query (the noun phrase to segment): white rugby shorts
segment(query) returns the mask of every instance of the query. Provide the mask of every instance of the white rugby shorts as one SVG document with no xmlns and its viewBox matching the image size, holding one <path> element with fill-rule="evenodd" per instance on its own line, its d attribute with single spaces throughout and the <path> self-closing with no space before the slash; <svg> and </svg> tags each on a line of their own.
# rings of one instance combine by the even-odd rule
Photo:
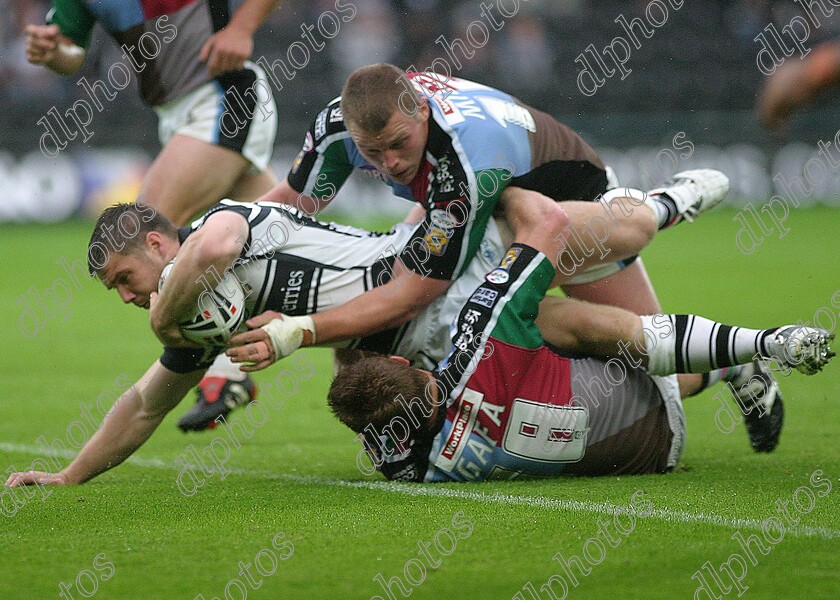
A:
<svg viewBox="0 0 840 600">
<path fill-rule="evenodd" d="M 261 172 L 267 168 L 273 149 L 278 122 L 277 110 L 270 86 L 263 69 L 248 60 L 245 64 L 245 70 L 221 76 L 178 98 L 155 108 L 159 121 L 158 133 L 161 144 L 165 145 L 175 134 L 184 135 L 238 152 L 250 162 L 252 172 Z"/>
</svg>

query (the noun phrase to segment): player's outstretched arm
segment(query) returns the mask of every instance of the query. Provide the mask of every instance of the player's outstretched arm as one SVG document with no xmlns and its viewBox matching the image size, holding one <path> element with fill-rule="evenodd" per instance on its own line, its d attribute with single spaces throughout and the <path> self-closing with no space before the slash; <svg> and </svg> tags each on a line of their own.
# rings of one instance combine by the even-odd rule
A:
<svg viewBox="0 0 840 600">
<path fill-rule="evenodd" d="M 326 344 L 363 337 L 404 324 L 415 317 L 434 300 L 446 292 L 451 284 L 450 280 L 435 279 L 422 276 L 407 269 L 398 262 L 394 266 L 395 276 L 387 284 L 375 288 L 339 307 L 311 315 L 315 329 L 318 343 Z"/>
<path fill-rule="evenodd" d="M 26 44 L 26 52 L 27 60 L 31 63 L 44 66 L 61 75 L 72 75 L 80 69 L 86 57 L 86 50 L 78 46 L 68 39 L 60 34 L 59 25 L 27 25 L 26 30 L 27 37 Z"/>
<path fill-rule="evenodd" d="M 197 384 L 205 371 L 201 370 L 186 374 L 178 374 L 168 370 L 157 360 L 138 381 L 118 399 L 104 419 L 101 427 L 88 441 L 74 460 L 58 474 L 33 471 L 13 473 L 6 482 L 6 486 L 80 484 L 121 463 L 133 453 L 149 438 L 168 412 Z"/>
<path fill-rule="evenodd" d="M 227 72 L 242 69 L 246 60 L 250 59 L 253 51 L 253 37 L 255 32 L 264 21 L 270 12 L 279 4 L 279 0 L 245 0 L 232 16 L 228 25 L 208 38 L 201 50 L 200 59 L 207 63 L 208 73 L 212 78 Z"/>
<path fill-rule="evenodd" d="M 340 307 L 303 317 L 285 317 L 278 320 L 276 314 L 257 315 L 247 323 L 253 329 L 233 337 L 226 353 L 236 363 L 251 363 L 251 366 L 242 366 L 243 370 L 259 370 L 290 354 L 300 347 L 315 343 L 324 345 L 346 340 L 356 339 L 401 325 L 412 319 L 450 287 L 452 281 L 422 276 L 410 270 L 398 260 L 394 268 L 394 277 L 387 284 L 374 288 Z M 531 245 L 548 256 L 556 255 L 565 242 L 555 234 L 568 224 L 568 218 L 564 210 L 555 202 L 538 204 L 537 211 L 538 217 L 520 225 L 516 240 Z"/>
</svg>

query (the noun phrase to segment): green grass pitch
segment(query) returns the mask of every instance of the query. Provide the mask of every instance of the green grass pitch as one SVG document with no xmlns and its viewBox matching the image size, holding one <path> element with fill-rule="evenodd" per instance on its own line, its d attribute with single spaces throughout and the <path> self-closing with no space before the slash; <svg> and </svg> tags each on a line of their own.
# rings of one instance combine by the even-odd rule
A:
<svg viewBox="0 0 840 600">
<path fill-rule="evenodd" d="M 781 445 L 771 456 L 752 453 L 741 425 L 727 435 L 715 426 L 716 403 L 711 392 L 687 401 L 688 441 L 681 469 L 668 476 L 585 478 L 429 486 L 390 485 L 357 470 L 354 436 L 330 416 L 324 400 L 331 372 L 330 354 L 320 349 L 301 354 L 313 373 L 257 428 L 232 451 L 225 479 L 216 472 L 188 497 L 176 485 L 188 444 L 200 452 L 224 431 L 185 436 L 174 425 L 193 400 L 188 396 L 132 461 L 80 487 L 57 488 L 47 496 L 4 495 L 0 520 L 0 599 L 85 598 L 222 598 L 389 598 L 381 583 L 390 581 L 391 597 L 432 598 L 733 598 L 746 588 L 748 598 L 836 598 L 840 583 L 840 454 L 838 450 L 840 365 L 832 364 L 820 376 L 780 378 L 788 411 Z M 33 337 L 34 321 L 23 313 L 58 279 L 69 279 L 58 260 L 81 261 L 92 223 L 74 222 L 51 226 L 0 226 L 2 310 L 0 464 L 4 470 L 27 468 L 46 453 L 36 443 L 40 436 L 51 442 L 84 435 L 84 407 L 95 407 L 97 397 L 125 381 L 133 382 L 160 353 L 142 313 L 91 281 L 69 282 L 71 294 L 62 311 L 47 316 Z M 783 239 L 774 230 L 750 256 L 737 251 L 735 212 L 721 210 L 662 234 L 643 255 L 666 312 L 695 312 L 725 322 L 759 327 L 820 318 L 824 327 L 839 319 L 840 259 L 840 211 L 817 208 L 791 214 Z M 748 541 L 751 556 L 739 545 L 738 536 Z"/>
</svg>

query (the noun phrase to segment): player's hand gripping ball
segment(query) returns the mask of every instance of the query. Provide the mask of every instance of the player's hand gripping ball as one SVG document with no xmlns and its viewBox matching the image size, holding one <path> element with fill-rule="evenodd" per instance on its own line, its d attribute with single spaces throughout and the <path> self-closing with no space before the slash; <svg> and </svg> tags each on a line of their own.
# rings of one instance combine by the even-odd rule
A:
<svg viewBox="0 0 840 600">
<path fill-rule="evenodd" d="M 212 292 L 205 290 L 199 296 L 194 316 L 178 324 L 184 338 L 204 346 L 223 346 L 238 330 L 245 320 L 245 292 L 242 285 L 233 273 L 228 270 L 224 274 L 220 282 Z M 159 280 L 158 289 L 160 294 L 175 261 L 173 259 L 164 269 Z"/>
</svg>

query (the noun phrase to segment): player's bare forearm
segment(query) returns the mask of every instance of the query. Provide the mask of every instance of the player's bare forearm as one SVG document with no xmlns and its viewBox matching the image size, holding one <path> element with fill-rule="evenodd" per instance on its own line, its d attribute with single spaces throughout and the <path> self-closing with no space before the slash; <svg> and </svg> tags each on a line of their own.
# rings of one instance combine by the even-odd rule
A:
<svg viewBox="0 0 840 600">
<path fill-rule="evenodd" d="M 225 27 L 211 35 L 202 47 L 200 54 L 200 60 L 207 63 L 208 74 L 213 78 L 227 72 L 243 69 L 245 61 L 251 58 L 253 51 L 253 37 L 255 32 L 265 19 L 271 10 L 279 4 L 279 0 L 245 0 L 233 15 Z"/>
<path fill-rule="evenodd" d="M 56 73 L 62 75 L 72 75 L 80 69 L 86 57 L 86 50 L 76 45 L 68 38 L 61 36 L 58 25 L 27 25 L 26 30 L 26 57 L 30 63 L 44 66 Z"/>
<path fill-rule="evenodd" d="M 77 73 L 81 68 L 86 57 L 86 52 L 83 48 L 70 44 L 60 43 L 54 59 L 44 65 L 48 68 L 59 75 L 68 76 Z"/>
<path fill-rule="evenodd" d="M 151 436 L 165 415 L 150 414 L 143 410 L 143 401 L 135 388 L 131 388 L 121 396 L 106 417 L 102 426 L 91 438 L 78 455 L 63 471 L 68 483 L 73 484 L 84 483 L 99 474 L 121 463 L 142 445 Z"/>
<path fill-rule="evenodd" d="M 173 373 L 156 361 L 137 383 L 120 397 L 106 416 L 101 427 L 82 448 L 79 454 L 61 473 L 69 484 L 84 483 L 99 474 L 121 463 L 138 449 L 152 434 L 166 415 L 202 377 L 203 371 L 185 375 Z"/>
<path fill-rule="evenodd" d="M 345 340 L 359 338 L 398 326 L 412 319 L 435 299 L 444 293 L 452 283 L 448 280 L 441 280 L 425 277 L 401 268 L 390 282 L 367 292 L 340 307 L 311 315 L 315 326 L 318 344 L 327 344 Z"/>
<path fill-rule="evenodd" d="M 421 222 L 424 218 L 426 213 L 426 209 L 421 205 L 416 202 L 412 208 L 406 216 L 402 222 L 415 225 Z"/>
</svg>

